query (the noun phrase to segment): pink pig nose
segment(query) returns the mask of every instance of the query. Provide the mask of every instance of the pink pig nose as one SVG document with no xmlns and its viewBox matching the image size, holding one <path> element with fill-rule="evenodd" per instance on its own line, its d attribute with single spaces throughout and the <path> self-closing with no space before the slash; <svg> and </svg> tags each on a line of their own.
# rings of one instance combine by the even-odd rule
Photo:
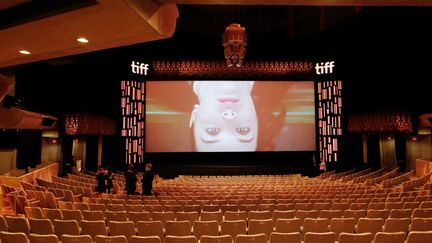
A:
<svg viewBox="0 0 432 243">
<path fill-rule="evenodd" d="M 237 116 L 237 112 L 236 112 L 231 109 L 227 109 L 221 113 L 222 118 L 225 120 L 232 120 L 236 118 Z"/>
</svg>

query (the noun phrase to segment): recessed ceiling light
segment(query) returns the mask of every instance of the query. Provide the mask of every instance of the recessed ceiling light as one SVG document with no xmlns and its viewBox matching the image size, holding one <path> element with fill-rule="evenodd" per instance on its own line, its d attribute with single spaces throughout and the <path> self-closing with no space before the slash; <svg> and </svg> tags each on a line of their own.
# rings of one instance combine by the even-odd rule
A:
<svg viewBox="0 0 432 243">
<path fill-rule="evenodd" d="M 31 53 L 29 51 L 25 50 L 21 50 L 18 52 L 24 55 L 30 55 Z"/>
<path fill-rule="evenodd" d="M 83 37 L 79 37 L 81 38 L 77 38 L 77 41 L 83 43 L 88 43 L 89 41 L 89 40 Z"/>
</svg>

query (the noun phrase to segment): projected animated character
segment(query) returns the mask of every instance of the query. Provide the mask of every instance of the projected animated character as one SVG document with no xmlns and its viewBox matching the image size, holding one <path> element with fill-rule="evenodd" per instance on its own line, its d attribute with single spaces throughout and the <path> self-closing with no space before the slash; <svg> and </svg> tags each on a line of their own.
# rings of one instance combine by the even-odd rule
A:
<svg viewBox="0 0 432 243">
<path fill-rule="evenodd" d="M 198 98 L 199 104 L 195 104 L 191 115 L 190 126 L 193 130 L 193 136 L 195 143 L 195 149 L 200 152 L 235 151 L 255 151 L 257 147 L 258 133 L 258 121 L 254 103 L 251 94 L 254 83 L 253 81 L 193 81 L 193 91 Z"/>
</svg>

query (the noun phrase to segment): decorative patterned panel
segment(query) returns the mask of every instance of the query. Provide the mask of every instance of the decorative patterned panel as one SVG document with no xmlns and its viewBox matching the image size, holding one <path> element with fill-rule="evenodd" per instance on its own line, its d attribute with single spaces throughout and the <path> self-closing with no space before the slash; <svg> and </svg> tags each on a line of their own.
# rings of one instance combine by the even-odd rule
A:
<svg viewBox="0 0 432 243">
<path fill-rule="evenodd" d="M 145 127 L 145 82 L 129 81 L 121 81 L 121 99 L 122 121 L 122 128 L 121 135 L 126 139 L 125 150 L 126 162 L 127 164 L 134 163 L 142 163 L 143 159 Z"/>
<path fill-rule="evenodd" d="M 351 132 L 364 132 L 381 133 L 379 132 L 388 133 L 413 133 L 413 127 L 411 115 L 410 113 L 398 112 L 382 112 L 380 113 L 374 113 L 354 114 L 349 116 L 348 130 Z"/>
<path fill-rule="evenodd" d="M 93 115 L 81 113 L 65 113 L 64 118 L 65 130 L 67 135 L 115 135 L 115 120 L 111 118 Z"/>
<path fill-rule="evenodd" d="M 256 77 L 269 76 L 273 77 L 279 75 L 302 74 L 310 74 L 314 71 L 312 62 L 296 61 L 258 61 L 244 62 L 241 67 L 227 67 L 226 62 L 220 61 L 154 61 L 152 66 L 155 75 L 169 75 L 185 77 L 208 75 L 216 77 L 225 77 L 228 75 L 247 75 Z"/>
<path fill-rule="evenodd" d="M 341 119 L 342 115 L 342 82 L 340 81 L 320 81 L 317 83 L 318 107 L 318 130 L 320 158 L 326 162 L 334 162 L 338 161 L 340 148 L 339 147 L 339 140 L 342 135 Z"/>
</svg>

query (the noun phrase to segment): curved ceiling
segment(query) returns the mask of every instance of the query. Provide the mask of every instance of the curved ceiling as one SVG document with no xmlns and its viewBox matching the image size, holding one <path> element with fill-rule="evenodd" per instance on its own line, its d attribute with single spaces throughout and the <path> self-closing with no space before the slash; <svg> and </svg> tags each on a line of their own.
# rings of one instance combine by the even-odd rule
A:
<svg viewBox="0 0 432 243">
<path fill-rule="evenodd" d="M 99 0 L 96 4 L 14 26 L 0 30 L 0 67 L 5 67 L 32 62 L 99 50 L 167 38 L 173 35 L 176 25 L 176 20 L 178 16 L 178 11 L 175 4 L 160 4 L 149 0 L 145 1 L 133 0 Z M 80 37 L 89 38 L 89 43 L 81 43 L 76 40 Z M 30 51 L 30 55 L 19 54 L 20 49 Z"/>
<path fill-rule="evenodd" d="M 179 16 L 176 4 L 217 5 L 227 4 L 236 5 L 292 5 L 317 6 L 432 6 L 432 1 L 422 0 L 337 0 L 333 1 L 323 0 L 100 0 L 96 2 L 92 0 L 95 4 L 50 16 L 41 18 L 0 30 L 0 68 L 83 53 L 168 38 L 172 36 L 176 28 L 176 21 Z M 60 2 L 47 0 L 1 0 L 0 5 L 0 10 L 5 10 L 25 4 L 35 2 Z M 83 44 L 76 41 L 77 37 L 86 37 L 91 42 Z M 32 53 L 28 55 L 20 54 L 19 50 L 27 50 Z"/>
</svg>

